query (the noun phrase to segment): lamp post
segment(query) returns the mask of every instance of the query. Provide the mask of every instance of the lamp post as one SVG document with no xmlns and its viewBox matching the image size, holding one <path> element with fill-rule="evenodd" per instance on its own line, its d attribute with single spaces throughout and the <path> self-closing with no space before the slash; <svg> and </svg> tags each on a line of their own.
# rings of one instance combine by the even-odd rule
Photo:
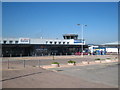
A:
<svg viewBox="0 0 120 90">
<path fill-rule="evenodd" d="M 83 24 L 77 24 L 79 27 L 81 25 L 81 35 L 82 43 L 81 48 L 82 50 L 81 57 L 83 57 L 83 47 L 84 43 L 83 36 L 83 32 L 84 26 L 88 26 Z"/>
</svg>

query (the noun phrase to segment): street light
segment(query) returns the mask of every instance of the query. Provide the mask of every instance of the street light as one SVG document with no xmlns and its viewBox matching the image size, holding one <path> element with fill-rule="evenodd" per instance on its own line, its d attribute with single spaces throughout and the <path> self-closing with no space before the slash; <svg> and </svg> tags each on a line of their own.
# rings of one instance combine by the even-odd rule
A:
<svg viewBox="0 0 120 90">
<path fill-rule="evenodd" d="M 84 43 L 83 36 L 83 32 L 84 26 L 88 26 L 83 24 L 77 24 L 79 27 L 81 25 L 81 33 L 82 45 L 81 44 L 82 48 L 81 46 L 82 50 L 81 57 L 83 57 L 83 47 Z"/>
</svg>

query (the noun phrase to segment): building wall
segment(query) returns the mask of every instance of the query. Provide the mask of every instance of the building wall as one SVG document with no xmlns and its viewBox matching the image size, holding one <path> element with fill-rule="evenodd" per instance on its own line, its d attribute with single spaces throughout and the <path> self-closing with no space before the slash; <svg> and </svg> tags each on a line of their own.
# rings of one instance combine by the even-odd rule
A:
<svg viewBox="0 0 120 90">
<path fill-rule="evenodd" d="M 98 49 L 100 50 L 98 51 L 105 51 L 106 54 L 112 54 L 110 55 L 114 54 L 118 54 L 119 47 L 117 46 L 119 45 L 102 45 L 98 46 L 100 45 L 96 46 L 92 45 L 94 46 L 90 46 L 89 49 L 91 53 L 92 53 Z"/>
<path fill-rule="evenodd" d="M 118 48 L 106 48 L 106 54 L 111 55 L 120 53 L 118 51 Z"/>
<path fill-rule="evenodd" d="M 114 52 L 118 53 L 118 48 L 106 48 L 106 52 Z"/>
<path fill-rule="evenodd" d="M 3 57 L 4 56 L 10 56 L 11 53 L 13 57 L 14 56 L 19 56 L 21 55 L 26 56 L 31 55 L 29 56 L 34 56 L 35 54 L 39 56 L 44 55 L 46 55 L 54 53 L 58 55 L 62 54 L 63 55 L 67 54 L 66 53 L 70 55 L 75 54 L 73 53 L 81 51 L 81 46 L 84 45 L 84 48 L 88 48 L 87 44 L 86 46 L 84 41 L 84 44 L 81 40 L 81 39 L 76 40 L 72 39 L 51 39 L 35 38 L 2 38 L 2 40 L 0 40 L 0 44 L 2 44 Z"/>
<path fill-rule="evenodd" d="M 12 44 L 17 44 L 14 42 L 18 41 L 19 43 L 19 39 L 17 38 L 5 38 L 0 40 L 0 44 L 4 44 L 4 41 L 6 41 L 6 44 L 10 44 L 10 41 L 12 41 Z"/>
<path fill-rule="evenodd" d="M 61 44 L 65 44 L 78 45 L 83 45 L 81 44 L 85 45 L 85 40 L 83 43 L 79 38 L 78 40 L 70 39 L 48 39 L 34 38 L 2 38 L 4 39 L 0 40 L 0 44 L 59 44 L 57 45 Z"/>
</svg>

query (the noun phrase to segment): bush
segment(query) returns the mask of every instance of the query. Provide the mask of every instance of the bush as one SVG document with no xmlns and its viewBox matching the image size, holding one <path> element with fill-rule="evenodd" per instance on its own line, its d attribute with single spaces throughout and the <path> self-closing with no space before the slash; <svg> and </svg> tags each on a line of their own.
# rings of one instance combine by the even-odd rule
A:
<svg viewBox="0 0 120 90">
<path fill-rule="evenodd" d="M 36 67 L 34 64 L 33 67 Z"/>
<path fill-rule="evenodd" d="M 108 59 L 112 59 L 110 58 L 105 58 Z"/>
<path fill-rule="evenodd" d="M 67 62 L 69 63 L 76 63 L 76 62 L 71 60 L 69 61 Z"/>
<path fill-rule="evenodd" d="M 102 60 L 100 58 L 96 58 L 95 60 Z"/>
<path fill-rule="evenodd" d="M 54 62 L 51 64 L 60 64 L 58 62 Z"/>
</svg>

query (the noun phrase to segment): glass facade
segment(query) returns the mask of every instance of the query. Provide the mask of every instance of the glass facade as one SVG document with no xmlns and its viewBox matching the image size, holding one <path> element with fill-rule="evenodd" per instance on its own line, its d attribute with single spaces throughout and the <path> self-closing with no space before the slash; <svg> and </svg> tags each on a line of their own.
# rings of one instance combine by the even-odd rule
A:
<svg viewBox="0 0 120 90">
<path fill-rule="evenodd" d="M 3 56 L 5 56 L 9 57 L 10 55 L 15 56 L 22 56 L 20 55 L 25 56 L 36 56 L 34 55 L 39 56 L 54 55 L 52 54 L 57 55 L 67 55 L 65 54 L 70 55 L 72 55 L 76 53 L 76 52 L 80 52 L 81 50 L 81 45 L 44 45 L 36 44 L 38 45 L 34 44 L 28 44 L 30 45 L 26 44 L 3 44 L 2 47 L 3 48 L 2 51 Z M 84 50 L 88 49 L 88 45 L 84 45 Z"/>
</svg>

